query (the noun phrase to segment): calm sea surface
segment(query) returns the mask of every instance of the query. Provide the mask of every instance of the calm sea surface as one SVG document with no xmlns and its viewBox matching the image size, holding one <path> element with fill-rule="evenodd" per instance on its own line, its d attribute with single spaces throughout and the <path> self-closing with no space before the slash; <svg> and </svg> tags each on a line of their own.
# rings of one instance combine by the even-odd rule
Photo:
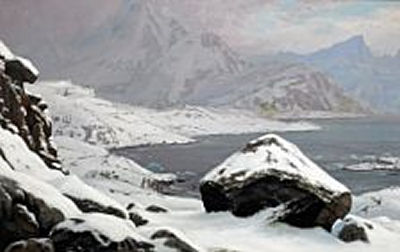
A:
<svg viewBox="0 0 400 252">
<path fill-rule="evenodd" d="M 321 126 L 323 130 L 310 132 L 290 132 L 278 134 L 298 145 L 303 152 L 317 163 L 333 176 L 346 185 L 356 194 L 368 191 L 381 189 L 390 186 L 400 186 L 400 171 L 350 171 L 341 169 L 346 165 L 357 163 L 373 156 L 395 156 L 400 157 L 400 119 L 376 118 L 365 118 L 361 119 L 329 120 L 313 121 Z M 185 182 L 181 183 L 176 190 L 177 194 L 197 196 L 198 181 L 208 171 L 220 163 L 231 154 L 242 147 L 249 141 L 268 132 L 263 132 L 256 134 L 230 135 L 207 136 L 198 138 L 199 142 L 183 145 L 160 145 L 140 147 L 130 147 L 113 150 L 114 153 L 133 159 L 143 166 L 151 169 L 177 173 L 180 177 L 185 178 Z"/>
</svg>

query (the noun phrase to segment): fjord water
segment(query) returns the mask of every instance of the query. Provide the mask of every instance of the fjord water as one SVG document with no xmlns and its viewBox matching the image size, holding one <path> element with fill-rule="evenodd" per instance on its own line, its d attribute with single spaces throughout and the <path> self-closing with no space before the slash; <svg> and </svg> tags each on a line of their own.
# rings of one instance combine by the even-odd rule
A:
<svg viewBox="0 0 400 252">
<path fill-rule="evenodd" d="M 305 154 L 321 166 L 330 174 L 349 187 L 355 194 L 385 188 L 391 186 L 400 186 L 400 171 L 356 171 L 342 170 L 346 165 L 358 163 L 375 156 L 395 156 L 400 157 L 400 118 L 361 118 L 357 119 L 327 120 L 313 121 L 322 127 L 322 130 L 306 132 L 286 132 L 278 134 L 297 145 Z M 181 184 L 182 193 L 187 195 L 189 190 L 195 196 L 199 179 L 212 168 L 216 166 L 231 154 L 242 147 L 250 140 L 269 132 L 263 132 L 255 134 L 231 135 L 222 135 L 199 137 L 198 142 L 182 145 L 161 145 L 125 148 L 114 150 L 115 153 L 131 158 L 146 168 L 155 164 L 165 168 L 164 172 L 174 172 L 186 178 L 186 182 Z"/>
</svg>

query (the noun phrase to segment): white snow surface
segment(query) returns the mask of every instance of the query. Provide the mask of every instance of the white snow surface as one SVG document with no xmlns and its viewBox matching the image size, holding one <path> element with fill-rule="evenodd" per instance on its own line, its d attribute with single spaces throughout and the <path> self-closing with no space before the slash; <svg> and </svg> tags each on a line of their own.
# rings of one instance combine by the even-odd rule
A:
<svg viewBox="0 0 400 252">
<path fill-rule="evenodd" d="M 225 178 L 229 177 L 238 182 L 244 181 L 250 177 L 256 176 L 259 174 L 267 174 L 279 171 L 283 172 L 289 176 L 300 176 L 305 179 L 311 184 L 326 188 L 338 193 L 349 192 L 348 188 L 330 176 L 321 168 L 303 154 L 297 146 L 274 134 L 268 134 L 250 142 L 250 144 L 262 143 L 253 150 L 245 152 L 239 151 L 230 156 L 222 163 L 205 175 L 202 181 L 221 181 Z"/>
<path fill-rule="evenodd" d="M 355 198 L 353 206 L 352 213 L 361 216 L 368 218 L 385 217 L 398 220 L 400 221 L 400 187 L 390 187 L 392 188 L 383 189 L 378 191 L 370 192 L 361 195 L 356 197 Z"/>
<path fill-rule="evenodd" d="M 0 150 L 2 151 L 8 162 L 9 170 L 16 172 L 19 174 L 26 174 L 21 181 L 21 183 L 27 182 L 31 179 L 36 179 L 49 184 L 57 188 L 59 192 L 64 193 L 79 199 L 89 199 L 98 203 L 104 206 L 112 206 L 119 209 L 125 213 L 125 209 L 110 197 L 104 195 L 98 191 L 84 183 L 81 179 L 74 175 L 65 176 L 60 172 L 55 170 L 49 169 L 36 153 L 32 152 L 27 146 L 21 137 L 6 130 L 0 128 Z"/>
<path fill-rule="evenodd" d="M 13 59 L 15 57 L 13 53 L 11 51 L 4 43 L 1 39 L 0 41 L 0 55 L 4 57 L 4 58 L 8 60 L 9 59 Z"/>
<path fill-rule="evenodd" d="M 260 132 L 318 130 L 319 126 L 306 122 L 299 122 L 289 123 L 266 119 L 246 110 L 188 106 L 163 111 L 114 103 L 95 97 L 94 90 L 78 86 L 66 81 L 57 81 L 55 82 L 42 82 L 37 85 L 27 87 L 31 92 L 41 94 L 45 101 L 49 103 L 54 125 L 54 132 L 56 136 L 66 136 L 79 139 L 92 144 L 110 147 L 116 147 L 163 143 L 186 143 L 194 141 L 192 137 L 201 135 L 224 134 L 236 134 Z"/>
</svg>

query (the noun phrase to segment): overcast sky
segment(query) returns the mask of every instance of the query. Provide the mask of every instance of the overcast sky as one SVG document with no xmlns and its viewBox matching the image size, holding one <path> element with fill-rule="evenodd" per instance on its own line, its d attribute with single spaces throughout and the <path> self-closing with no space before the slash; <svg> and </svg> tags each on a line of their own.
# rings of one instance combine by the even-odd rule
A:
<svg viewBox="0 0 400 252">
<path fill-rule="evenodd" d="M 345 0 L 251 0 L 215 0 L 211 3 L 200 7 L 196 5 L 198 18 L 203 19 L 204 23 L 214 27 L 214 29 L 225 37 L 229 39 L 230 44 L 236 46 L 244 48 L 257 48 L 267 51 L 275 50 L 288 51 L 294 51 L 302 53 L 313 51 L 319 48 L 328 46 L 336 42 L 344 40 L 355 35 L 363 35 L 367 43 L 376 54 L 395 54 L 400 48 L 400 1 L 368 0 L 359 1 Z"/>
</svg>

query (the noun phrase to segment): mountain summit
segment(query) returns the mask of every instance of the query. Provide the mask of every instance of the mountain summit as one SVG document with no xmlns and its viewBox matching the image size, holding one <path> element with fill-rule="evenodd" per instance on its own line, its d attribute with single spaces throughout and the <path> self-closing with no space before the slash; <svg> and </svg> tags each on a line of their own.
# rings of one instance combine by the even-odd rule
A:
<svg viewBox="0 0 400 252">
<path fill-rule="evenodd" d="M 364 38 L 361 34 L 350 38 L 342 42 L 335 44 L 330 47 L 320 50 L 309 55 L 309 59 L 312 61 L 318 60 L 341 59 L 364 60 L 369 59 L 373 56 L 370 49 L 366 43 Z"/>
</svg>

